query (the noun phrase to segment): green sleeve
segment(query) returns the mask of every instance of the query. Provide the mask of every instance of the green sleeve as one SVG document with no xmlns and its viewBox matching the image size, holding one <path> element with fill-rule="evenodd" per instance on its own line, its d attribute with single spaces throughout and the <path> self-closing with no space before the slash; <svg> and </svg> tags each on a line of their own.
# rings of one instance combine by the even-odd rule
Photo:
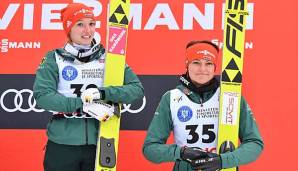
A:
<svg viewBox="0 0 298 171">
<path fill-rule="evenodd" d="M 57 88 L 59 77 L 59 70 L 55 60 L 54 50 L 47 53 L 47 55 L 43 58 L 42 62 L 36 72 L 35 82 L 33 87 L 34 97 L 36 99 L 38 106 L 46 110 L 56 111 L 63 112 L 75 112 L 78 108 L 82 107 L 82 103 L 80 98 L 65 97 L 57 92 Z"/>
<path fill-rule="evenodd" d="M 105 94 L 105 100 L 110 101 L 117 103 L 131 103 L 138 99 L 141 99 L 144 95 L 144 89 L 140 81 L 136 75 L 136 73 L 135 75 L 130 67 L 127 64 L 125 68 L 124 85 L 122 86 L 112 86 L 106 87 L 104 88 Z"/>
<path fill-rule="evenodd" d="M 249 163 L 255 161 L 261 153 L 263 149 L 264 145 L 264 144 L 262 139 L 252 112 L 249 106 L 243 97 L 242 96 L 241 103 L 240 119 L 239 128 L 239 138 L 241 143 L 240 145 L 237 149 L 232 152 L 221 154 L 223 168 L 229 168 Z"/>
<path fill-rule="evenodd" d="M 155 163 L 167 162 L 174 161 L 178 159 L 180 159 L 180 152 L 181 148 L 175 144 L 166 144 L 166 142 L 171 132 L 173 127 L 173 123 L 171 118 L 170 103 L 170 92 L 166 92 L 163 96 L 158 106 L 152 121 L 147 132 L 147 135 L 145 141 L 143 145 L 143 153 L 146 158 L 151 161 Z"/>
</svg>

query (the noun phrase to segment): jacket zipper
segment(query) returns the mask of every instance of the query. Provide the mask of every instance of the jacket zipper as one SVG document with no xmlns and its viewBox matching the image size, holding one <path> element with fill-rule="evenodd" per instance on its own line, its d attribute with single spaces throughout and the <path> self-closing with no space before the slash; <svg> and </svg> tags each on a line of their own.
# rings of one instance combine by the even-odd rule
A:
<svg viewBox="0 0 298 171">
<path fill-rule="evenodd" d="M 199 96 L 200 106 L 203 107 L 203 94 L 199 94 Z"/>
<path fill-rule="evenodd" d="M 204 99 L 200 98 L 200 104 L 202 108 L 203 106 L 203 100 Z"/>
</svg>

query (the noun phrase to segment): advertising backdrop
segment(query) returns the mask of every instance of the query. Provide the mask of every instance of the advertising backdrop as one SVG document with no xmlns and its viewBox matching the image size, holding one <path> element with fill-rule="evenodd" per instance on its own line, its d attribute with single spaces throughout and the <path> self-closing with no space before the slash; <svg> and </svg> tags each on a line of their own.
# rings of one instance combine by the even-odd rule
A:
<svg viewBox="0 0 298 171">
<path fill-rule="evenodd" d="M 105 45 L 107 0 L 98 1 L 94 0 L 42 0 L 38 1 L 30 0 L 2 0 L 0 7 L 0 171 L 41 171 L 45 144 L 47 140 L 45 129 L 51 114 L 37 107 L 32 95 L 32 88 L 36 70 L 46 52 L 64 45 L 66 37 L 61 25 L 59 10 L 71 2 L 80 2 L 94 8 L 94 13 L 97 19 L 97 31 L 101 37 L 102 43 Z M 185 47 L 189 41 L 207 39 L 222 47 L 224 1 L 214 0 L 162 0 L 150 1 L 132 0 L 128 40 L 127 63 L 140 78 L 145 88 L 145 97 L 136 103 L 123 105 L 123 117 L 121 123 L 118 170 L 128 171 L 141 170 L 147 171 L 151 170 L 158 171 L 171 170 L 172 163 L 154 164 L 146 160 L 142 154 L 142 146 L 148 127 L 161 96 L 168 90 L 174 88 L 178 82 L 178 76 L 185 71 L 184 61 Z M 298 117 L 296 109 L 298 90 L 296 77 L 298 58 L 298 33 L 297 10 L 298 4 L 296 0 L 283 1 L 274 1 L 249 0 L 248 9 L 250 14 L 247 20 L 243 77 L 243 94 L 250 105 L 253 111 L 265 144 L 264 152 L 256 162 L 240 167 L 242 171 L 257 170 L 293 170 L 298 152 L 296 136 Z M 171 136 L 169 143 L 173 141 Z"/>
</svg>

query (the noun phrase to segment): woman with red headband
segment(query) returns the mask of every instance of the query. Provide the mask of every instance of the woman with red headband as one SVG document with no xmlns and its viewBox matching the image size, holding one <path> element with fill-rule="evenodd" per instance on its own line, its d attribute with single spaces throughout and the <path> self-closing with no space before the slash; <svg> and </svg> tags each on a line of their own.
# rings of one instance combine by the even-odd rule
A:
<svg viewBox="0 0 298 171">
<path fill-rule="evenodd" d="M 136 100 L 143 97 L 144 91 L 141 83 L 130 67 L 126 65 L 124 82 L 124 86 L 103 87 L 105 60 L 105 50 L 101 44 L 95 30 L 95 19 L 92 9 L 82 4 L 77 3 L 73 3 L 61 10 L 61 19 L 63 24 L 63 28 L 67 36 L 68 40 L 63 48 L 56 49 L 47 53 L 39 67 L 36 73 L 36 79 L 34 85 L 34 96 L 39 106 L 44 109 L 53 112 L 53 116 L 48 124 L 47 129 L 48 141 L 46 147 L 44 162 L 44 171 L 94 171 L 97 139 L 99 126 L 100 122 L 107 121 L 114 114 L 115 106 L 104 103 L 110 101 L 114 103 L 131 103 Z M 82 112 L 87 110 L 87 113 Z"/>
<path fill-rule="evenodd" d="M 215 77 L 215 72 L 219 51 L 218 47 L 209 41 L 192 41 L 186 45 L 186 73 L 180 77 L 181 84 L 174 89 L 169 91 L 164 94 L 157 108 L 153 119 L 149 127 L 143 147 L 143 153 L 146 158 L 154 163 L 169 162 L 176 162 L 172 170 L 179 171 L 187 171 L 194 170 L 213 171 L 222 169 L 236 167 L 254 161 L 259 156 L 263 149 L 263 142 L 254 119 L 250 108 L 244 98 L 241 99 L 241 109 L 240 120 L 239 137 L 241 144 L 237 149 L 232 152 L 225 153 L 220 155 L 216 154 L 219 107 L 219 97 L 220 93 L 219 82 Z M 174 135 L 175 144 L 165 144 L 172 130 Z"/>
</svg>

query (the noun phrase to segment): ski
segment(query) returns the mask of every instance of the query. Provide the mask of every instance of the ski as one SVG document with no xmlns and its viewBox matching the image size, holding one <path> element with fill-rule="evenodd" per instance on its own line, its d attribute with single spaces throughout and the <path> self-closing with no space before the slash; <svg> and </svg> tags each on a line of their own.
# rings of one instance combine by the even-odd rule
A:
<svg viewBox="0 0 298 171">
<path fill-rule="evenodd" d="M 108 13 L 107 34 L 106 58 L 105 63 L 105 67 L 104 86 L 119 86 L 123 85 L 125 65 L 126 51 L 128 30 L 130 2 L 129 0 L 110 0 Z M 95 167 L 95 171 L 116 171 L 118 148 L 119 140 L 120 120 L 120 111 L 118 116 L 117 113 L 106 122 L 101 122 L 99 128 L 96 156 Z"/>
<path fill-rule="evenodd" d="M 218 135 L 217 151 L 220 155 L 220 153 L 224 153 L 228 151 L 233 151 L 238 145 L 238 135 L 240 112 L 241 91 L 242 87 L 242 75 L 244 52 L 245 34 L 247 10 L 247 0 L 226 0 L 225 9 L 225 17 L 224 30 L 222 68 L 221 72 L 220 89 L 221 90 L 220 97 L 220 103 Z M 222 169 L 228 171 L 235 171 L 238 169 L 236 168 Z"/>
</svg>

